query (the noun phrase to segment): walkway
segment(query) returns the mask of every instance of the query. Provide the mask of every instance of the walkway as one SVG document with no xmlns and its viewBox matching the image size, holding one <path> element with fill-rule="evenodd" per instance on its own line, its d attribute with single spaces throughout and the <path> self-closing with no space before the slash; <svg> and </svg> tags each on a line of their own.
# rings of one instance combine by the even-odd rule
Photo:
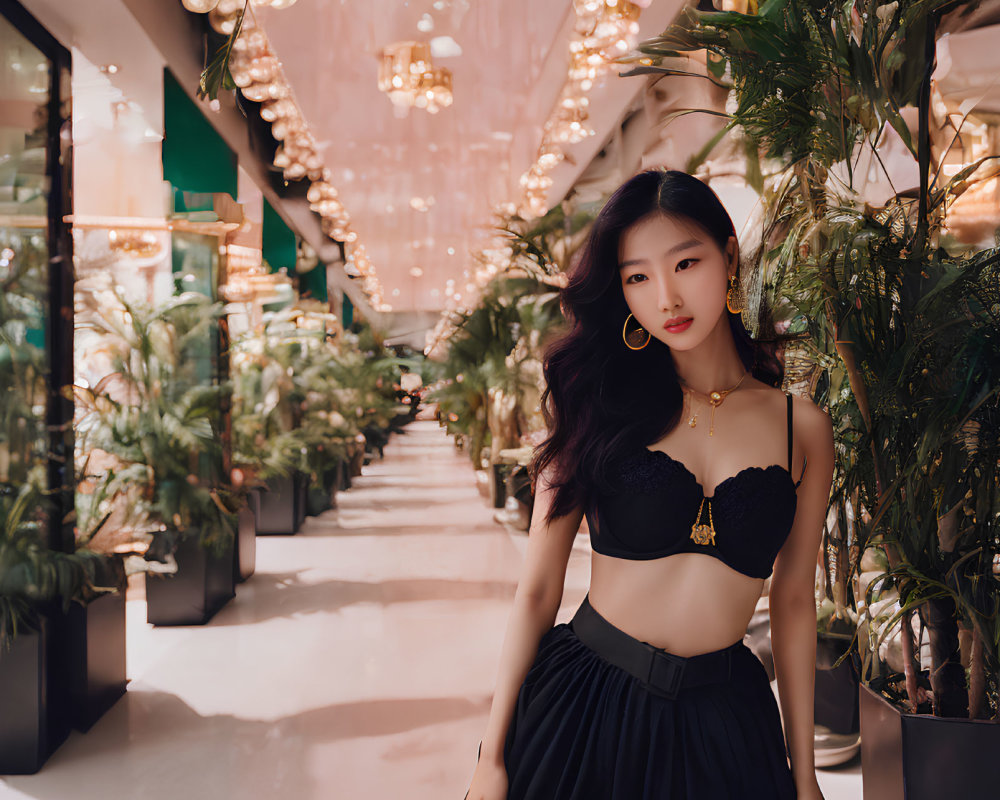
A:
<svg viewBox="0 0 1000 800">
<path fill-rule="evenodd" d="M 469 460 L 434 421 L 416 420 L 386 445 L 384 458 L 364 467 L 351 489 L 338 495 L 339 508 L 307 521 L 295 537 L 257 537 L 257 574 L 237 588 L 237 596 L 206 626 L 155 628 L 146 624 L 144 600 L 128 597 L 129 692 L 85 735 L 74 732 L 37 775 L 0 778 L 0 799 L 79 800 L 186 800 L 271 799 L 461 800 L 468 786 L 487 717 L 502 641 L 527 539 L 493 522 L 493 511 L 478 490 Z M 589 542 L 580 535 L 570 561 L 560 621 L 568 620 L 585 594 L 589 578 Z M 827 800 L 856 800 L 862 796 L 857 765 L 838 772 L 820 771 Z"/>
</svg>

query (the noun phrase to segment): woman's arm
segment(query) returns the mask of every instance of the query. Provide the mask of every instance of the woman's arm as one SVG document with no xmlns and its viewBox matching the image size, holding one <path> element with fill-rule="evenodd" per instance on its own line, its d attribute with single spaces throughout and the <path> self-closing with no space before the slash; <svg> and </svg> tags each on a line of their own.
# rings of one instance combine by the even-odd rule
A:
<svg viewBox="0 0 1000 800">
<path fill-rule="evenodd" d="M 794 436 L 801 444 L 808 461 L 797 495 L 796 513 L 792 529 L 775 562 L 769 593 L 772 650 L 786 740 L 796 785 L 800 787 L 815 786 L 814 729 L 814 701 L 817 631 L 816 627 L 815 582 L 817 558 L 828 508 L 834 465 L 834 447 L 832 422 L 828 414 L 808 400 L 793 397 Z"/>
<path fill-rule="evenodd" d="M 504 741 L 512 718 L 519 689 L 536 656 L 539 642 L 544 633 L 553 626 L 562 598 L 568 559 L 583 516 L 582 510 L 578 509 L 545 525 L 543 521 L 554 496 L 549 480 L 550 469 L 538 476 L 529 532 L 527 551 L 502 647 L 496 684 L 486 731 L 483 739 L 480 760 L 488 759 L 497 764 L 503 764 Z"/>
</svg>

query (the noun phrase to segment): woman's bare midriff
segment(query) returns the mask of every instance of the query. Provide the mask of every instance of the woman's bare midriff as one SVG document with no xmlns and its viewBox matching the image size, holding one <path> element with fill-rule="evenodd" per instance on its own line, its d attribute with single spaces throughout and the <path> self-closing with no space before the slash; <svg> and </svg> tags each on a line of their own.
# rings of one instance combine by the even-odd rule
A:
<svg viewBox="0 0 1000 800">
<path fill-rule="evenodd" d="M 742 575 L 716 558 L 702 553 L 679 553 L 662 558 L 643 561 L 617 558 L 593 552 L 589 601 L 595 610 L 612 624 L 635 638 L 678 655 L 686 657 L 723 648 L 743 639 L 766 580 Z"/>
</svg>

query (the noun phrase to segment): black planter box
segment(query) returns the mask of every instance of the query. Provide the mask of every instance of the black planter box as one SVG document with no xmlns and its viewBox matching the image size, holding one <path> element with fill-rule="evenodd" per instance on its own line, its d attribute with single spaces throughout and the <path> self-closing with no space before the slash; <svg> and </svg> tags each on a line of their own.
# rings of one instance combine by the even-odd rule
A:
<svg viewBox="0 0 1000 800">
<path fill-rule="evenodd" d="M 363 449 L 359 449 L 351 458 L 349 461 L 349 472 L 351 477 L 358 477 L 362 476 L 362 468 L 365 452 Z"/>
<path fill-rule="evenodd" d="M 507 479 L 511 471 L 511 465 L 502 463 L 494 463 L 491 470 L 490 493 L 493 508 L 504 508 L 507 497 Z"/>
<path fill-rule="evenodd" d="M 320 485 L 311 485 L 308 487 L 307 502 L 307 514 L 310 516 L 318 516 L 333 507 L 330 501 L 330 493 Z"/>
<path fill-rule="evenodd" d="M 256 534 L 261 535 L 292 535 L 297 533 L 304 517 L 303 499 L 298 473 L 289 476 L 267 479 L 267 489 L 257 493 L 257 501 L 255 505 L 256 517 Z"/>
<path fill-rule="evenodd" d="M 340 482 L 338 488 L 339 491 L 345 491 L 351 488 L 351 473 L 350 462 L 346 457 L 341 459 L 339 478 L 340 476 Z"/>
<path fill-rule="evenodd" d="M 247 502 L 239 510 L 238 519 L 237 544 L 234 549 L 233 579 L 235 583 L 243 582 L 253 575 L 255 571 L 256 553 L 256 518 L 254 507 L 257 501 L 255 495 L 258 491 L 252 490 L 247 497 Z"/>
<path fill-rule="evenodd" d="M 859 686 L 860 664 L 856 650 L 846 657 L 840 665 L 833 669 L 833 665 L 849 645 L 844 639 L 818 634 L 817 645 L 814 702 L 814 719 L 816 724 L 824 725 L 836 734 L 850 734 L 859 732 Z"/>
<path fill-rule="evenodd" d="M 308 475 L 296 472 L 293 479 L 296 497 L 296 530 L 300 529 L 307 515 L 307 510 L 309 487 Z"/>
<path fill-rule="evenodd" d="M 946 798 L 995 796 L 1000 780 L 1000 724 L 991 721 L 948 718 L 903 712 L 867 686 L 862 684 L 859 689 L 863 796 L 866 800 L 940 800 Z"/>
<path fill-rule="evenodd" d="M 310 483 L 307 488 L 307 498 L 306 502 L 308 516 L 318 516 L 327 510 L 335 507 L 335 495 L 339 481 L 338 471 L 341 467 L 339 462 L 324 472 L 317 483 Z"/>
<path fill-rule="evenodd" d="M 326 485 L 328 492 L 329 502 L 331 508 L 337 508 L 337 494 L 341 489 L 343 479 L 342 475 L 344 468 L 343 460 L 338 460 L 336 464 L 326 474 Z"/>
<path fill-rule="evenodd" d="M 51 753 L 48 732 L 48 696 L 46 683 L 47 665 L 45 635 L 46 623 L 42 620 L 39 631 L 20 630 L 9 652 L 0 652 L 0 774 L 34 774 L 40 769 Z"/>
<path fill-rule="evenodd" d="M 68 676 L 72 712 L 71 723 L 76 730 L 86 732 L 126 691 L 126 603 L 124 570 L 118 592 L 101 594 L 85 605 L 73 602 L 68 617 Z"/>
<path fill-rule="evenodd" d="M 156 625 L 203 625 L 235 595 L 233 571 L 234 543 L 231 539 L 223 554 L 219 557 L 203 545 L 197 535 L 191 534 L 180 539 L 174 556 L 177 562 L 177 573 L 170 575 L 146 572 L 147 622 Z"/>
</svg>

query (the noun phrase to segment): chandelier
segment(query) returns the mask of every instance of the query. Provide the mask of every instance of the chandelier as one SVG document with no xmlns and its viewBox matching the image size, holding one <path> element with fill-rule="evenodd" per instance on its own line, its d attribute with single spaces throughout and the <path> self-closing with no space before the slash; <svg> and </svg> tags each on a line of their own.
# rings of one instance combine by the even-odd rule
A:
<svg viewBox="0 0 1000 800">
<path fill-rule="evenodd" d="M 396 107 L 406 109 L 413 107 L 422 108 L 433 114 L 452 104 L 452 75 L 450 69 L 433 66 L 429 44 L 424 42 L 407 41 L 391 44 L 381 50 L 378 77 L 378 88 L 385 93 Z"/>
</svg>

